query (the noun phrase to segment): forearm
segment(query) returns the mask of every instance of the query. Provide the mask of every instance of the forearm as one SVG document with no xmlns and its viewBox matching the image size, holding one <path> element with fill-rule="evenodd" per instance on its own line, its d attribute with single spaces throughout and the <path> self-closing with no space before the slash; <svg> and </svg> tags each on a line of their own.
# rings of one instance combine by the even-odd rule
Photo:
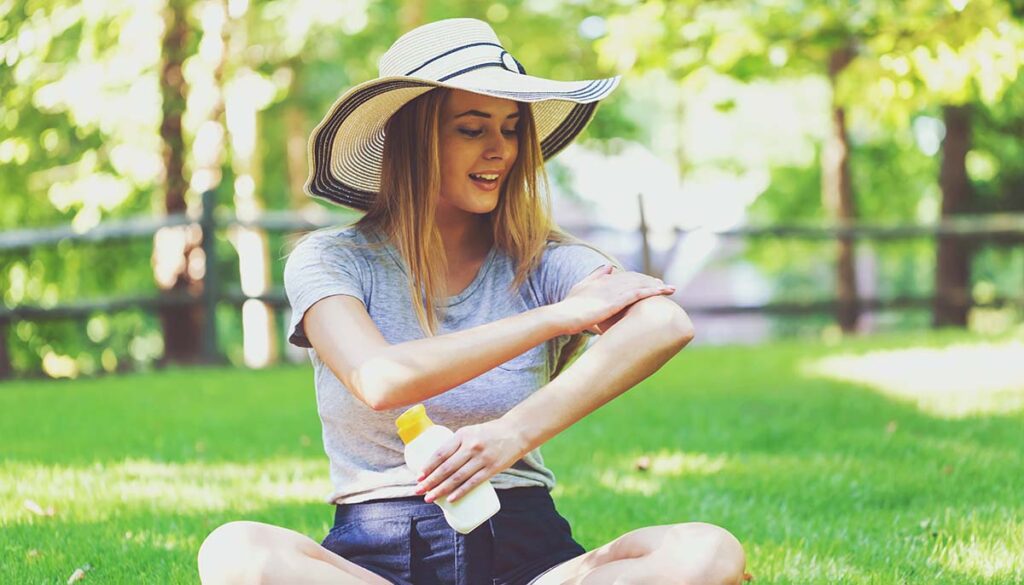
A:
<svg viewBox="0 0 1024 585">
<path fill-rule="evenodd" d="M 521 435 L 526 452 L 533 449 L 654 373 L 683 348 L 693 337 L 693 327 L 684 311 L 668 299 L 656 297 L 633 304 L 619 322 L 605 333 L 564 372 L 507 413 L 501 418 Z M 673 303 L 671 309 L 663 303 Z"/>
<path fill-rule="evenodd" d="M 391 345 L 375 357 L 360 366 L 360 378 L 374 382 L 365 394 L 373 397 L 374 408 L 380 410 L 398 408 L 424 401 L 470 380 L 525 352 L 535 346 L 561 334 L 563 326 L 559 317 L 549 306 L 542 306 L 510 317 L 475 327 L 442 335 Z"/>
</svg>

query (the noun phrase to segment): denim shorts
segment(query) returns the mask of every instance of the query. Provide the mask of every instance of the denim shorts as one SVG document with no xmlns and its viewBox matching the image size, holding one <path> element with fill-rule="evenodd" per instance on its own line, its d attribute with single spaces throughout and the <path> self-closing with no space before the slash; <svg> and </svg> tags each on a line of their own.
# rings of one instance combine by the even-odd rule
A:
<svg viewBox="0 0 1024 585">
<path fill-rule="evenodd" d="M 398 585 L 527 585 L 550 568 L 584 553 L 585 549 L 572 538 L 570 525 L 557 511 L 547 489 L 542 486 L 497 490 L 501 508 L 493 517 L 468 534 L 462 535 L 448 525 L 441 510 L 436 504 L 424 502 L 422 496 L 386 499 L 336 506 L 334 526 L 321 544 L 326 548 Z"/>
</svg>

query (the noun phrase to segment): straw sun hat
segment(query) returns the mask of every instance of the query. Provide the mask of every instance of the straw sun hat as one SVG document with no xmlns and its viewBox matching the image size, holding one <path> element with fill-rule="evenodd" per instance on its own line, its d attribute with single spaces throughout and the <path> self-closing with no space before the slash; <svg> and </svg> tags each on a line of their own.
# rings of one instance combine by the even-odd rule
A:
<svg viewBox="0 0 1024 585">
<path fill-rule="evenodd" d="M 417 28 L 400 37 L 379 60 L 379 77 L 351 88 L 338 99 L 312 133 L 309 144 L 310 175 L 304 188 L 308 194 L 337 204 L 366 211 L 379 190 L 386 122 L 395 112 L 411 100 L 436 87 L 453 88 L 495 97 L 530 103 L 545 160 L 549 159 L 569 144 L 584 128 L 593 116 L 599 101 L 609 95 L 619 83 L 620 76 L 598 80 L 556 81 L 527 75 L 523 66 L 503 47 L 489 24 L 475 19 L 460 18 L 437 21 Z"/>
</svg>

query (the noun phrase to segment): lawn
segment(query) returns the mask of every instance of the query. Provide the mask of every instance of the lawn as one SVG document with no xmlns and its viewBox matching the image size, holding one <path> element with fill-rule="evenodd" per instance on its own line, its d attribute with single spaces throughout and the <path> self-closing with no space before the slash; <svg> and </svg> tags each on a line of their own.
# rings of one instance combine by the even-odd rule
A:
<svg viewBox="0 0 1024 585">
<path fill-rule="evenodd" d="M 588 550 L 640 525 L 697 520 L 725 525 L 745 543 L 755 583 L 944 584 L 1024 584 L 1024 336 L 981 337 L 952 331 L 827 342 L 788 342 L 763 346 L 691 347 L 642 384 L 545 445 L 544 456 L 559 478 L 554 499 Z M 330 527 L 332 509 L 321 500 L 329 491 L 327 463 L 321 449 L 310 367 L 286 366 L 258 372 L 235 369 L 186 369 L 77 381 L 17 381 L 0 385 L 0 583 L 65 583 L 78 567 L 85 571 L 84 583 L 196 583 L 195 553 L 206 533 L 223 522 L 245 518 L 287 526 L 319 540 Z"/>
</svg>

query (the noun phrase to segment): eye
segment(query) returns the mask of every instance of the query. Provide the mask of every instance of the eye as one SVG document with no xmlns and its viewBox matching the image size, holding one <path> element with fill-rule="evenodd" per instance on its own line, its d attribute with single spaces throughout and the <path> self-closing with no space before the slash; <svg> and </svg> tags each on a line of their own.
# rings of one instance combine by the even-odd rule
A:
<svg viewBox="0 0 1024 585">
<path fill-rule="evenodd" d="M 458 128 L 459 132 L 469 137 L 474 138 L 481 135 L 483 132 L 483 130 L 476 130 L 465 128 Z M 518 135 L 518 128 L 514 128 L 510 130 L 502 130 L 502 135 L 509 137 L 513 137 Z"/>
</svg>

